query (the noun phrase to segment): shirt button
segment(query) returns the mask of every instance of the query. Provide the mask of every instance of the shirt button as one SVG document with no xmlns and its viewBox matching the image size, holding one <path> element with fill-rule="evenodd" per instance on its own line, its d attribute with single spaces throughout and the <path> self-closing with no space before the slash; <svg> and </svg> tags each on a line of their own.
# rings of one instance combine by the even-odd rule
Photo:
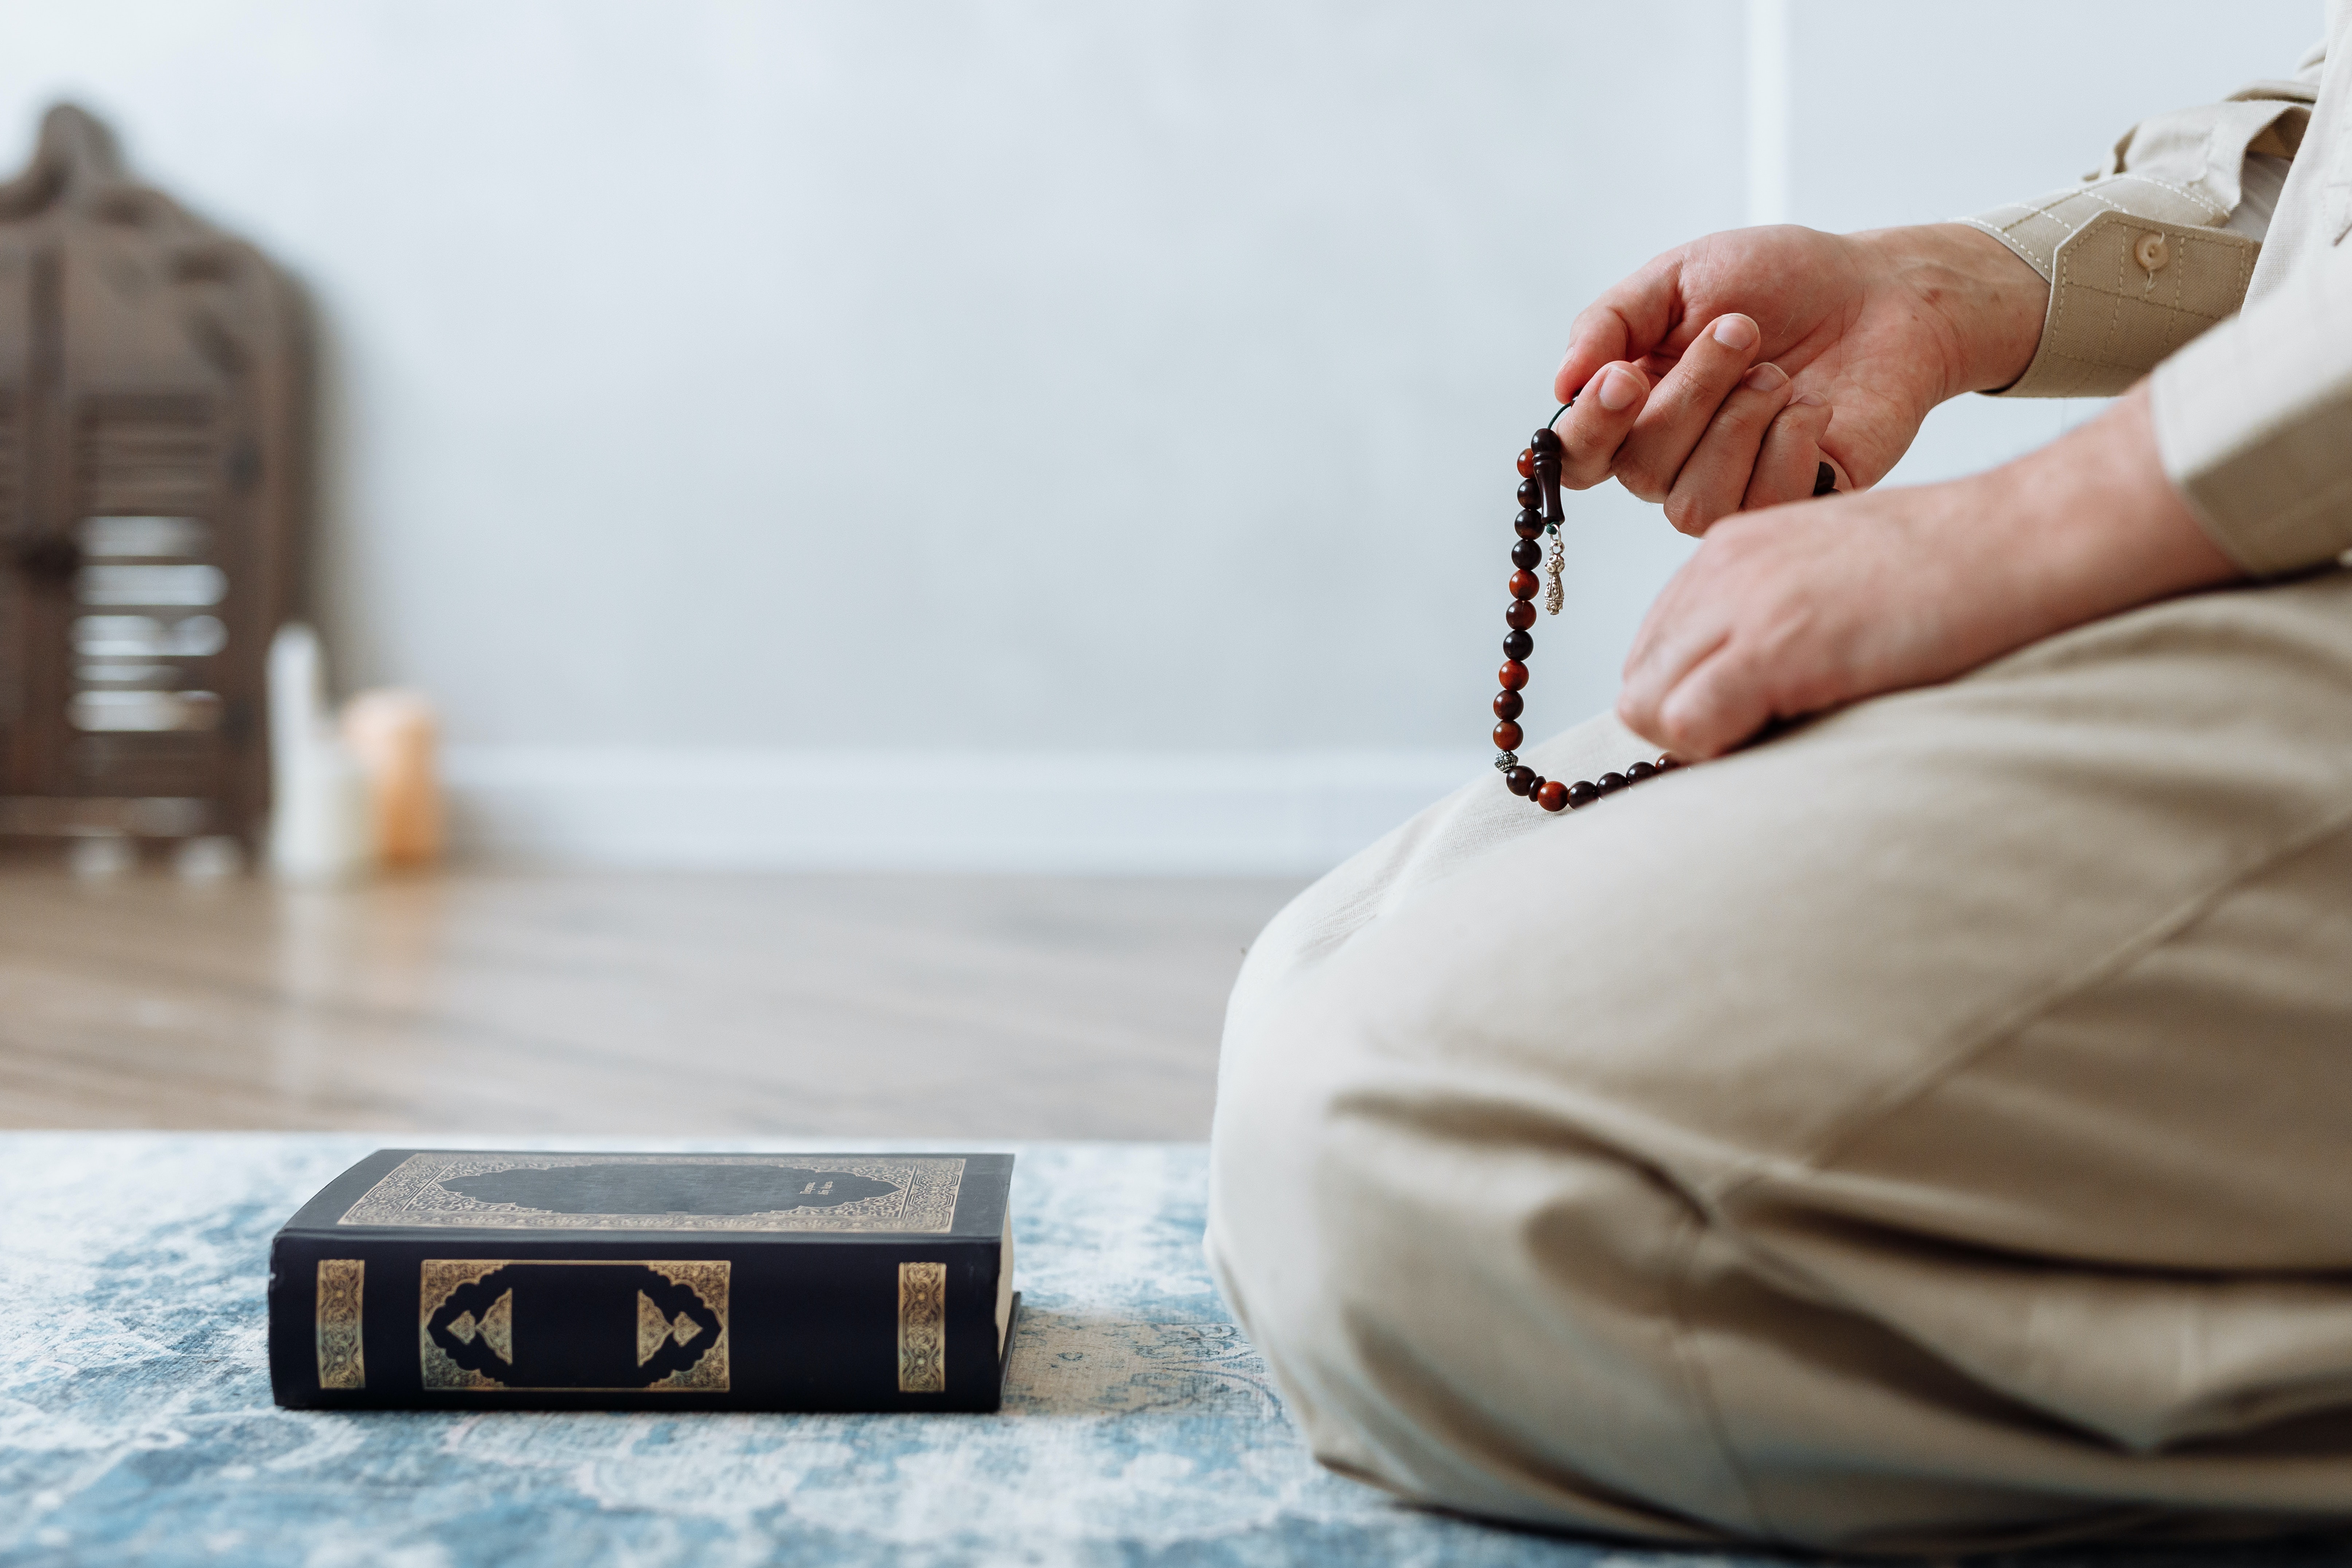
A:
<svg viewBox="0 0 2352 1568">
<path fill-rule="evenodd" d="M 2165 237 L 2156 232 L 2141 236 L 2134 247 L 2134 257 L 2142 268 L 2151 274 L 2163 268 L 2168 262 L 2168 245 Z"/>
</svg>

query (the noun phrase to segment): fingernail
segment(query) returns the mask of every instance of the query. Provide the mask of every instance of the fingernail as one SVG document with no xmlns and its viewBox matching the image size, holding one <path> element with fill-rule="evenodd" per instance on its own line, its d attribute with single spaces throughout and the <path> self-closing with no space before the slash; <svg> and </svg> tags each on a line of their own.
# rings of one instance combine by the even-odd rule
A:
<svg viewBox="0 0 2352 1568">
<path fill-rule="evenodd" d="M 1753 322 L 1743 316 L 1734 314 L 1720 318 L 1714 326 L 1711 334 L 1716 342 L 1734 351 L 1745 350 L 1752 346 L 1757 339 L 1758 330 Z"/>
<path fill-rule="evenodd" d="M 1639 398 L 1641 389 L 1638 381 L 1630 371 L 1613 366 L 1603 373 L 1599 392 L 1600 401 L 1603 408 L 1612 412 L 1622 411 Z"/>
<path fill-rule="evenodd" d="M 1750 390 L 1768 393 L 1777 390 L 1787 384 L 1790 378 L 1777 364 L 1766 361 L 1753 367 L 1742 379 L 1742 384 Z"/>
</svg>

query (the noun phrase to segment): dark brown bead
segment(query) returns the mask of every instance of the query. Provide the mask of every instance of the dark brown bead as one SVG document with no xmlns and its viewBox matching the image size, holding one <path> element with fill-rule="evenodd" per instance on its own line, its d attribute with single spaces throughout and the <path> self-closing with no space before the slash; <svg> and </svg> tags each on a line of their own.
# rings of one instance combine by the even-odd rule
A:
<svg viewBox="0 0 2352 1568">
<path fill-rule="evenodd" d="M 1532 650 L 1533 641 L 1529 633 L 1523 630 L 1515 630 L 1508 632 L 1503 642 L 1503 649 L 1508 658 L 1519 660 L 1525 660 Z"/>
<path fill-rule="evenodd" d="M 1561 449 L 1561 443 L 1557 432 L 1548 426 L 1537 431 L 1531 438 L 1529 449 L 1539 455 L 1559 453 Z"/>
<path fill-rule="evenodd" d="M 1628 781 L 1623 774 L 1612 771 L 1604 773 L 1594 782 L 1597 789 L 1602 795 L 1612 794 L 1627 787 Z"/>
<path fill-rule="evenodd" d="M 1507 690 L 1498 693 L 1493 702 L 1493 710 L 1499 720 L 1514 720 L 1519 717 L 1524 710 L 1524 700 L 1518 692 Z"/>
<path fill-rule="evenodd" d="M 1541 547 L 1532 539 L 1520 539 L 1511 549 L 1510 557 L 1516 567 L 1532 570 L 1540 563 L 1542 556 Z"/>
<path fill-rule="evenodd" d="M 1508 581 L 1508 589 L 1514 598 L 1521 600 L 1531 600 L 1538 590 L 1539 583 L 1533 572 L 1522 569 L 1515 572 Z"/>
<path fill-rule="evenodd" d="M 1517 691 L 1528 685 L 1528 672 L 1525 664 L 1516 660 L 1509 660 L 1502 665 L 1498 672 L 1498 684 L 1507 690 Z"/>
<path fill-rule="evenodd" d="M 1540 507 L 1542 503 L 1542 489 L 1536 479 L 1528 479 L 1520 482 L 1516 493 L 1518 503 L 1522 508 L 1532 509 Z"/>
<path fill-rule="evenodd" d="M 1510 601 L 1506 615 L 1507 623 L 1512 629 L 1526 630 L 1532 626 L 1536 617 L 1536 609 L 1529 601 L 1514 599 Z"/>
<path fill-rule="evenodd" d="M 1590 782 L 1579 781 L 1568 787 L 1567 795 L 1570 805 L 1573 807 L 1581 807 L 1591 804 L 1600 798 L 1600 793 Z"/>
<path fill-rule="evenodd" d="M 1811 495 L 1817 498 L 1835 492 L 1835 471 L 1830 463 L 1823 461 L 1818 464 L 1814 485 Z"/>
<path fill-rule="evenodd" d="M 1524 479 L 1532 477 L 1534 470 L 1535 452 L 1531 447 L 1523 450 L 1518 456 L 1517 463 L 1517 472 Z"/>
<path fill-rule="evenodd" d="M 1556 780 L 1546 782 L 1537 793 L 1536 799 L 1545 811 L 1556 813 L 1567 808 L 1569 795 L 1568 787 Z"/>
<path fill-rule="evenodd" d="M 1625 770 L 1625 776 L 1629 784 L 1637 784 L 1656 774 L 1659 771 L 1653 763 L 1642 760 L 1632 764 Z"/>
<path fill-rule="evenodd" d="M 1515 795 L 1525 795 L 1538 777 L 1532 769 L 1522 764 L 1512 768 L 1505 776 L 1506 786 Z"/>
<path fill-rule="evenodd" d="M 1545 523 L 1541 512 L 1531 509 L 1524 509 L 1517 514 L 1514 523 L 1515 531 L 1524 540 L 1533 540 L 1542 532 Z"/>
<path fill-rule="evenodd" d="M 1527 793 L 1531 798 L 1539 791 L 1546 781 L 1542 774 L 1530 772 L 1530 777 Z"/>
<path fill-rule="evenodd" d="M 1517 723 L 1507 721 L 1496 726 L 1492 733 L 1496 744 L 1500 751 L 1514 752 L 1524 738 L 1523 731 Z"/>
<path fill-rule="evenodd" d="M 1675 771 L 1683 767 L 1684 763 L 1669 755 L 1662 754 L 1656 761 L 1656 768 L 1661 773 Z"/>
</svg>

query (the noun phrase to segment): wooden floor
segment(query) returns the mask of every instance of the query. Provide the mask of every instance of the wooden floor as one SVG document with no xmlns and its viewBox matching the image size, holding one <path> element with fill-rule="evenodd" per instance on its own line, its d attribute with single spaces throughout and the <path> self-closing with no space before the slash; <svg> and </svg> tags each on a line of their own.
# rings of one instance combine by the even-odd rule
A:
<svg viewBox="0 0 2352 1568">
<path fill-rule="evenodd" d="M 1274 881 L 461 873 L 412 878 L 345 891 L 286 891 L 252 879 L 189 885 L 153 872 L 89 883 L 47 869 L 0 868 L 0 1127 L 322 1128 L 471 1132 L 822 1133 L 877 1137 L 1202 1138 L 1208 1127 L 1222 1004 L 1245 944 L 1297 885 Z"/>
</svg>

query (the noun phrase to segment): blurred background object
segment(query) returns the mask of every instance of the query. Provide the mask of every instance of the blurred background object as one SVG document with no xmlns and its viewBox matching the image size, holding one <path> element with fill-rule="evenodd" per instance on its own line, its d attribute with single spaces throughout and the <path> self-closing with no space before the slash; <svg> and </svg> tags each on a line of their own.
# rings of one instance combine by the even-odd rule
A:
<svg viewBox="0 0 2352 1568">
<path fill-rule="evenodd" d="M 266 804 L 266 752 L 260 728 L 262 651 L 288 601 L 297 531 L 307 509 L 307 393 L 299 317 L 282 279 L 262 257 L 124 174 L 106 128 L 81 110 L 63 105 L 47 112 L 28 167 L 0 191 L 0 836 L 78 838 L 76 869 L 101 876 L 125 863 L 136 840 L 253 836 Z"/>
<path fill-rule="evenodd" d="M 378 688 L 354 696 L 342 707 L 340 722 L 342 742 L 365 774 L 370 800 L 371 840 L 378 863 L 392 868 L 417 868 L 437 861 L 442 848 L 442 812 L 436 761 L 437 721 L 431 702 L 419 692 Z"/>
</svg>

